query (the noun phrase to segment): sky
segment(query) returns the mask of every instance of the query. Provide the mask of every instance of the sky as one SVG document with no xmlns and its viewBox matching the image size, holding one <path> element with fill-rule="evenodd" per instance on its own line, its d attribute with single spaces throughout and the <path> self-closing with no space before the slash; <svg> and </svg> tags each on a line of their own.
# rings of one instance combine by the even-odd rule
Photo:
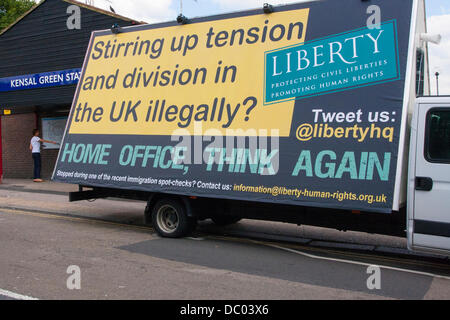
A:
<svg viewBox="0 0 450 320">
<path fill-rule="evenodd" d="M 429 53 L 431 88 L 431 93 L 436 95 L 436 80 L 435 73 L 439 71 L 439 94 L 450 94 L 450 0 L 425 0 L 427 13 L 428 33 L 439 33 L 442 37 L 441 45 L 429 44 Z M 134 19 L 151 23 L 175 20 L 176 16 L 180 13 L 180 0 L 94 0 L 94 5 L 107 10 L 111 5 L 117 13 Z M 263 3 L 268 2 L 274 5 L 297 2 L 301 2 L 303 0 L 183 0 L 183 14 L 188 17 L 192 17 L 205 16 L 247 9 L 251 9 L 262 7 Z M 84 0 L 77 1 L 85 2 Z"/>
</svg>

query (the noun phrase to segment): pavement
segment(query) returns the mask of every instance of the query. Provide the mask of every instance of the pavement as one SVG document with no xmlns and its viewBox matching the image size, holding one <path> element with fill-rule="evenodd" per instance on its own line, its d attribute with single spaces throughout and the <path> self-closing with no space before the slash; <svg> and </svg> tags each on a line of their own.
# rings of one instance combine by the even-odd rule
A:
<svg viewBox="0 0 450 320">
<path fill-rule="evenodd" d="M 48 193 L 53 194 L 66 195 L 70 192 L 74 191 L 78 191 L 78 185 L 69 184 L 63 183 L 57 183 L 50 180 L 44 180 L 44 182 L 35 182 L 31 179 L 3 179 L 0 184 L 0 190 L 10 190 L 31 192 L 40 193 Z"/>
<path fill-rule="evenodd" d="M 37 183 L 31 180 L 17 179 L 4 179 L 0 187 L 0 208 L 27 210 L 34 212 L 51 213 L 64 215 L 89 217 L 97 219 L 125 223 L 130 223 L 143 224 L 143 214 L 145 207 L 145 202 L 122 200 L 106 200 L 100 199 L 93 201 L 68 202 L 68 195 L 70 191 L 78 191 L 78 185 L 65 184 L 48 181 Z"/>
</svg>

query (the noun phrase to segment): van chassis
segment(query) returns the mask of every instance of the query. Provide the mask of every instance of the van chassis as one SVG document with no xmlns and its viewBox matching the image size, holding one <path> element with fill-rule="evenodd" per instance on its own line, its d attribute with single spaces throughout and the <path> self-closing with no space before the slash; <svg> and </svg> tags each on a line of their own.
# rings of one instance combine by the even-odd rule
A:
<svg viewBox="0 0 450 320">
<path fill-rule="evenodd" d="M 144 223 L 152 225 L 161 236 L 176 238 L 186 236 L 194 230 L 198 221 L 212 219 L 217 225 L 224 225 L 231 224 L 243 219 L 263 220 L 330 228 L 342 231 L 356 231 L 402 237 L 406 237 L 406 211 L 404 207 L 399 211 L 394 211 L 389 214 L 351 210 L 345 210 L 258 202 L 226 199 L 197 197 L 172 194 L 87 186 L 79 185 L 79 192 L 70 192 L 69 197 L 69 202 L 107 198 L 117 198 L 143 201 L 147 203 L 144 215 Z"/>
</svg>

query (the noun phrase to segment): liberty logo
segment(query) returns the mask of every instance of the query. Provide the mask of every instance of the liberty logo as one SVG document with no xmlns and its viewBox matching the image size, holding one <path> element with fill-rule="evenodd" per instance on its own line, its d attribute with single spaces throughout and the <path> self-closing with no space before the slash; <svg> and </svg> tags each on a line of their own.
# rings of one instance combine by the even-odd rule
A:
<svg viewBox="0 0 450 320">
<path fill-rule="evenodd" d="M 297 50 L 294 52 L 295 60 L 292 56 L 292 52 L 285 52 L 285 68 L 279 70 L 277 62 L 278 56 L 276 55 L 272 57 L 273 61 L 273 71 L 272 76 L 279 76 L 285 73 L 290 73 L 294 70 L 298 71 L 302 71 L 310 67 L 314 68 L 324 66 L 326 63 L 331 64 L 338 62 L 338 60 L 346 64 L 354 64 L 359 62 L 355 59 L 359 58 L 359 50 L 361 47 L 369 53 L 374 55 L 380 53 L 379 40 L 384 30 L 381 30 L 376 33 L 368 33 L 347 38 L 345 38 L 341 41 L 331 41 L 327 43 L 322 43 L 316 46 L 312 46 L 308 48 Z"/>
<path fill-rule="evenodd" d="M 380 24 L 378 29 L 371 24 L 371 28 L 365 27 L 324 38 L 314 40 L 291 47 L 265 52 L 265 97 L 264 104 L 268 104 L 314 96 L 330 92 L 342 91 L 378 83 L 398 80 L 400 76 L 397 35 L 397 25 L 395 19 Z M 369 21 L 376 24 L 378 18 L 374 17 Z"/>
</svg>

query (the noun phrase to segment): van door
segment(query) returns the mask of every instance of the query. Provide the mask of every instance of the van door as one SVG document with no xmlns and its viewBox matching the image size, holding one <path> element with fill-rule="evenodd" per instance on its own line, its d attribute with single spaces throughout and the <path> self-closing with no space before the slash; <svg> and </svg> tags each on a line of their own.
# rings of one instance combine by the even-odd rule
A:
<svg viewBox="0 0 450 320">
<path fill-rule="evenodd" d="M 413 249 L 431 251 L 436 250 L 450 252 L 450 102 L 447 104 L 437 103 L 439 98 L 434 98 L 431 104 L 425 99 L 417 105 L 415 123 L 416 128 L 412 127 L 412 132 L 417 135 L 411 139 L 416 142 L 415 153 L 415 168 L 410 166 L 410 193 L 413 189 L 413 203 L 409 202 L 410 208 L 408 225 L 410 229 L 408 233 L 409 239 L 408 243 Z"/>
</svg>

